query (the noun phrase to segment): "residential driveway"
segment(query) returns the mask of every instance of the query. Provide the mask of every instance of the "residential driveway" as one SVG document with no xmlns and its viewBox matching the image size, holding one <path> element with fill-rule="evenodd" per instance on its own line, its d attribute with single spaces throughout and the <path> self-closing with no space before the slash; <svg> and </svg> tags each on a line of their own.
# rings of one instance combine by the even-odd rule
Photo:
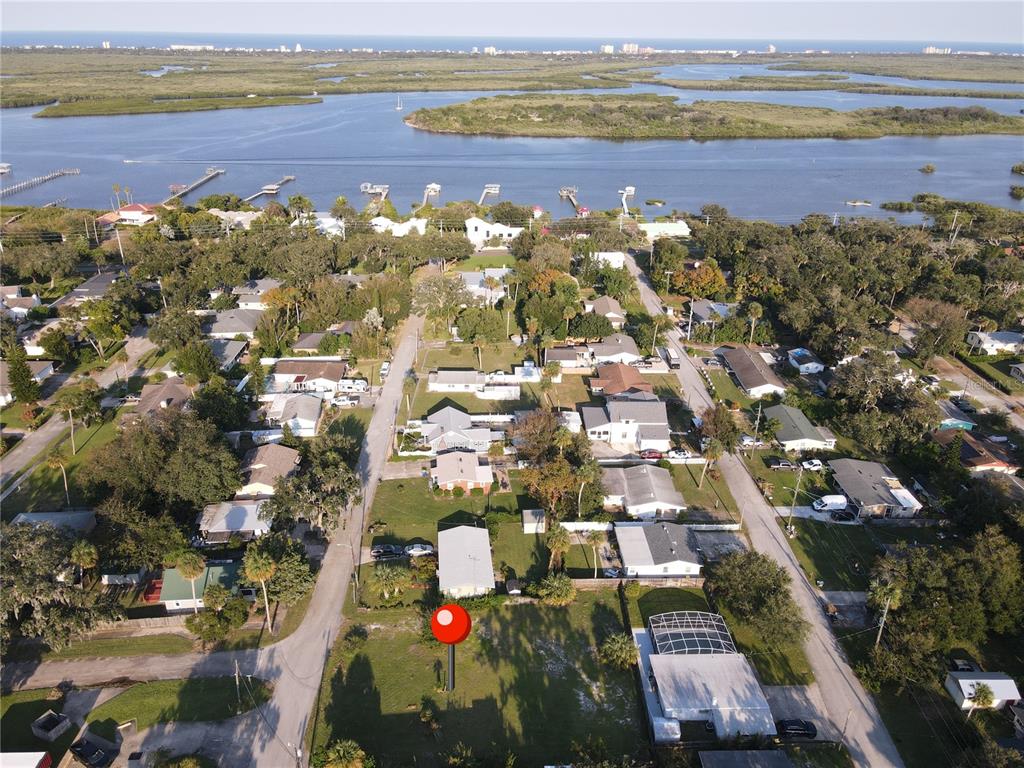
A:
<svg viewBox="0 0 1024 768">
<path fill-rule="evenodd" d="M 816 715 L 825 707 L 819 687 L 816 683 L 808 686 L 762 686 L 773 716 L 775 720 L 786 719 L 800 719 L 812 721 L 818 727 L 818 740 L 837 741 L 841 732 L 830 723 L 820 723 Z"/>
<path fill-rule="evenodd" d="M 430 463 L 429 458 L 422 461 L 389 461 L 384 464 L 381 476 L 381 480 L 387 480 L 413 478 L 419 478 L 423 476 L 424 468 L 429 469 Z"/>
<path fill-rule="evenodd" d="M 233 652 L 130 657 L 5 665 L 0 674 L 3 686 L 14 689 L 47 687 L 66 680 L 82 687 L 116 679 L 145 680 L 234 675 L 236 662 L 242 674 L 262 678 L 274 686 L 273 698 L 258 711 L 223 723 L 183 724 L 151 729 L 141 736 L 147 750 L 165 746 L 177 753 L 189 751 L 188 745 L 199 744 L 221 766 L 284 768 L 307 765 L 308 754 L 298 754 L 314 711 L 327 656 L 343 622 L 342 610 L 353 570 L 353 554 L 359 551 L 366 512 L 372 504 L 375 491 L 391 447 L 392 434 L 402 393 L 402 376 L 392 376 L 384 385 L 364 440 L 356 472 L 362 483 L 363 501 L 350 511 L 349 521 L 329 546 L 302 626 L 286 639 L 264 649 Z M 422 330 L 422 317 L 412 317 L 404 324 L 392 363 L 397 371 L 412 368 L 417 334 Z"/>
<path fill-rule="evenodd" d="M 827 725 L 838 732 L 848 719 L 844 741 L 856 765 L 867 768 L 902 767 L 903 762 L 883 723 L 873 700 L 863 687 L 846 660 L 845 654 L 821 609 L 817 592 L 807 580 L 775 518 L 776 512 L 764 499 L 743 462 L 734 455 L 726 455 L 717 464 L 733 495 L 752 545 L 756 550 L 772 557 L 789 572 L 793 583 L 793 595 L 810 627 L 805 649 L 821 695 L 820 701 L 809 699 L 814 706 L 813 719 L 822 731 Z M 678 343 L 679 333 L 672 330 L 670 343 L 681 353 L 682 365 L 676 372 L 682 385 L 687 403 L 698 414 L 711 405 L 712 401 L 697 371 Z M 661 302 L 632 257 L 627 254 L 626 265 L 637 280 L 643 302 L 651 313 L 660 312 Z"/>
<path fill-rule="evenodd" d="M 848 520 L 840 521 L 832 520 L 830 512 L 820 512 L 815 510 L 809 506 L 796 506 L 794 509 L 787 506 L 777 506 L 773 508 L 778 517 L 784 518 L 788 518 L 791 513 L 793 517 L 815 520 L 819 522 L 841 525 L 861 525 L 860 520 Z"/>
</svg>

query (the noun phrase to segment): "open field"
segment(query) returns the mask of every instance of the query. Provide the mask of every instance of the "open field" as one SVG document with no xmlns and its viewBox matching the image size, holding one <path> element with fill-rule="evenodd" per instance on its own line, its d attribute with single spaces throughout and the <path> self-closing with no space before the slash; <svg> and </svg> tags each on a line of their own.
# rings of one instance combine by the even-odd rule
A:
<svg viewBox="0 0 1024 768">
<path fill-rule="evenodd" d="M 499 252 L 495 253 L 476 253 L 466 260 L 458 262 L 457 267 L 457 271 L 462 272 L 481 271 L 488 268 L 510 267 L 514 264 L 515 259 L 510 253 L 504 252 Z"/>
<path fill-rule="evenodd" d="M 518 756 L 517 765 L 538 765 L 571 760 L 573 742 L 584 744 L 600 733 L 610 755 L 637 754 L 646 744 L 633 671 L 612 670 L 597 664 L 594 649 L 606 635 L 623 630 L 618 597 L 614 590 L 581 593 L 570 607 L 555 608 L 533 604 L 506 604 L 476 610 L 472 635 L 459 646 L 456 689 L 451 695 L 440 691 L 446 655 L 443 647 L 423 635 L 420 614 L 414 609 L 360 612 L 355 619 L 366 624 L 370 637 L 359 649 L 346 651 L 340 638 L 327 664 L 312 741 L 314 748 L 339 738 L 354 738 L 383 765 L 435 765 L 460 742 L 472 748 L 475 757 L 503 764 L 509 750 Z M 434 708 L 439 729 L 434 733 L 421 721 L 420 710 L 426 700 Z"/>
<path fill-rule="evenodd" d="M 241 697 L 236 696 L 236 685 L 233 677 L 212 677 L 181 680 L 173 680 L 139 683 L 128 688 L 122 693 L 93 710 L 87 717 L 89 730 L 113 742 L 116 732 L 116 725 L 135 718 L 139 731 L 159 723 L 213 721 L 226 719 L 265 703 L 270 697 L 270 688 L 258 678 L 245 678 Z"/>
<path fill-rule="evenodd" d="M 689 105 L 678 104 L 673 97 L 650 95 L 546 95 L 532 94 L 488 97 L 449 106 L 418 110 L 405 119 L 410 126 L 434 132 L 479 135 L 504 135 L 546 137 L 579 137 L 613 139 L 684 139 L 704 140 L 742 138 L 872 138 L 893 135 L 958 135 L 991 133 L 1024 134 L 1024 118 L 1004 116 L 980 107 L 931 109 L 876 108 L 841 112 L 828 109 L 745 102 L 695 102 Z"/>
<path fill-rule="evenodd" d="M 964 358 L 964 362 L 971 368 L 998 385 L 1005 391 L 1012 392 L 1019 392 L 1024 391 L 1024 385 L 1010 374 L 1010 367 L 1015 364 L 1024 362 L 1024 356 L 1014 355 L 977 355 Z"/>
<path fill-rule="evenodd" d="M 0 740 L 3 744 L 3 752 L 48 751 L 55 766 L 74 740 L 76 730 L 73 725 L 52 744 L 34 736 L 30 729 L 31 723 L 48 710 L 60 713 L 64 705 L 61 699 L 51 701 L 47 700 L 53 689 L 36 689 L 5 693 L 0 699 Z"/>
</svg>

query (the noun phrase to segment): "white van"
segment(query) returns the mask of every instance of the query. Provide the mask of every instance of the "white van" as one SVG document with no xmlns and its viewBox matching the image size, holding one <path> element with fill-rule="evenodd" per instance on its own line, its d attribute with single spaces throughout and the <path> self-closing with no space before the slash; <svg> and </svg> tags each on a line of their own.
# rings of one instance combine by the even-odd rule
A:
<svg viewBox="0 0 1024 768">
<path fill-rule="evenodd" d="M 815 500 L 812 504 L 813 509 L 817 511 L 838 511 L 845 510 L 848 505 L 848 499 L 843 495 L 825 495 L 820 498 Z"/>
</svg>

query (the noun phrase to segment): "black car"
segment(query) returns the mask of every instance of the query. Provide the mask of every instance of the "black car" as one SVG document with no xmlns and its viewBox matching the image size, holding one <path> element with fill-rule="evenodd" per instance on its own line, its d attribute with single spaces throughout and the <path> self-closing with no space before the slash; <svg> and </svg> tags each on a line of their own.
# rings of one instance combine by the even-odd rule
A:
<svg viewBox="0 0 1024 768">
<path fill-rule="evenodd" d="M 769 457 L 766 461 L 769 468 L 773 470 L 794 470 L 797 468 L 795 464 L 789 460 L 776 457 Z"/>
<path fill-rule="evenodd" d="M 966 414 L 972 414 L 977 412 L 977 410 L 971 402 L 964 398 L 954 397 L 956 398 L 951 398 L 951 402 L 961 411 Z"/>
<path fill-rule="evenodd" d="M 844 510 L 835 510 L 830 513 L 831 519 L 840 522 L 845 522 L 854 520 L 858 514 L 854 510 L 848 509 Z"/>
<path fill-rule="evenodd" d="M 781 720 L 776 722 L 776 729 L 779 737 L 786 739 L 802 738 L 803 739 L 815 739 L 817 735 L 817 730 L 815 725 L 810 721 L 795 719 Z"/>
<path fill-rule="evenodd" d="M 92 768 L 102 768 L 109 765 L 112 759 L 105 751 L 96 744 L 86 739 L 81 739 L 71 745 L 70 750 L 77 762 Z"/>
<path fill-rule="evenodd" d="M 375 558 L 380 558 L 385 556 L 402 554 L 402 546 L 395 544 L 376 544 L 371 549 L 371 556 Z"/>
</svg>

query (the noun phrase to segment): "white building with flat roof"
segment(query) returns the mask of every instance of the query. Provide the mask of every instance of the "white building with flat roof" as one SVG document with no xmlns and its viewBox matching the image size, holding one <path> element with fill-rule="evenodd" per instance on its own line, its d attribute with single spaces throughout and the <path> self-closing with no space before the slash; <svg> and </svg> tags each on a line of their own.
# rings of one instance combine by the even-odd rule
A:
<svg viewBox="0 0 1024 768">
<path fill-rule="evenodd" d="M 494 574 L 488 529 L 462 525 L 441 531 L 438 535 L 438 580 L 441 593 L 454 598 L 462 598 L 483 595 L 495 589 Z"/>
</svg>

